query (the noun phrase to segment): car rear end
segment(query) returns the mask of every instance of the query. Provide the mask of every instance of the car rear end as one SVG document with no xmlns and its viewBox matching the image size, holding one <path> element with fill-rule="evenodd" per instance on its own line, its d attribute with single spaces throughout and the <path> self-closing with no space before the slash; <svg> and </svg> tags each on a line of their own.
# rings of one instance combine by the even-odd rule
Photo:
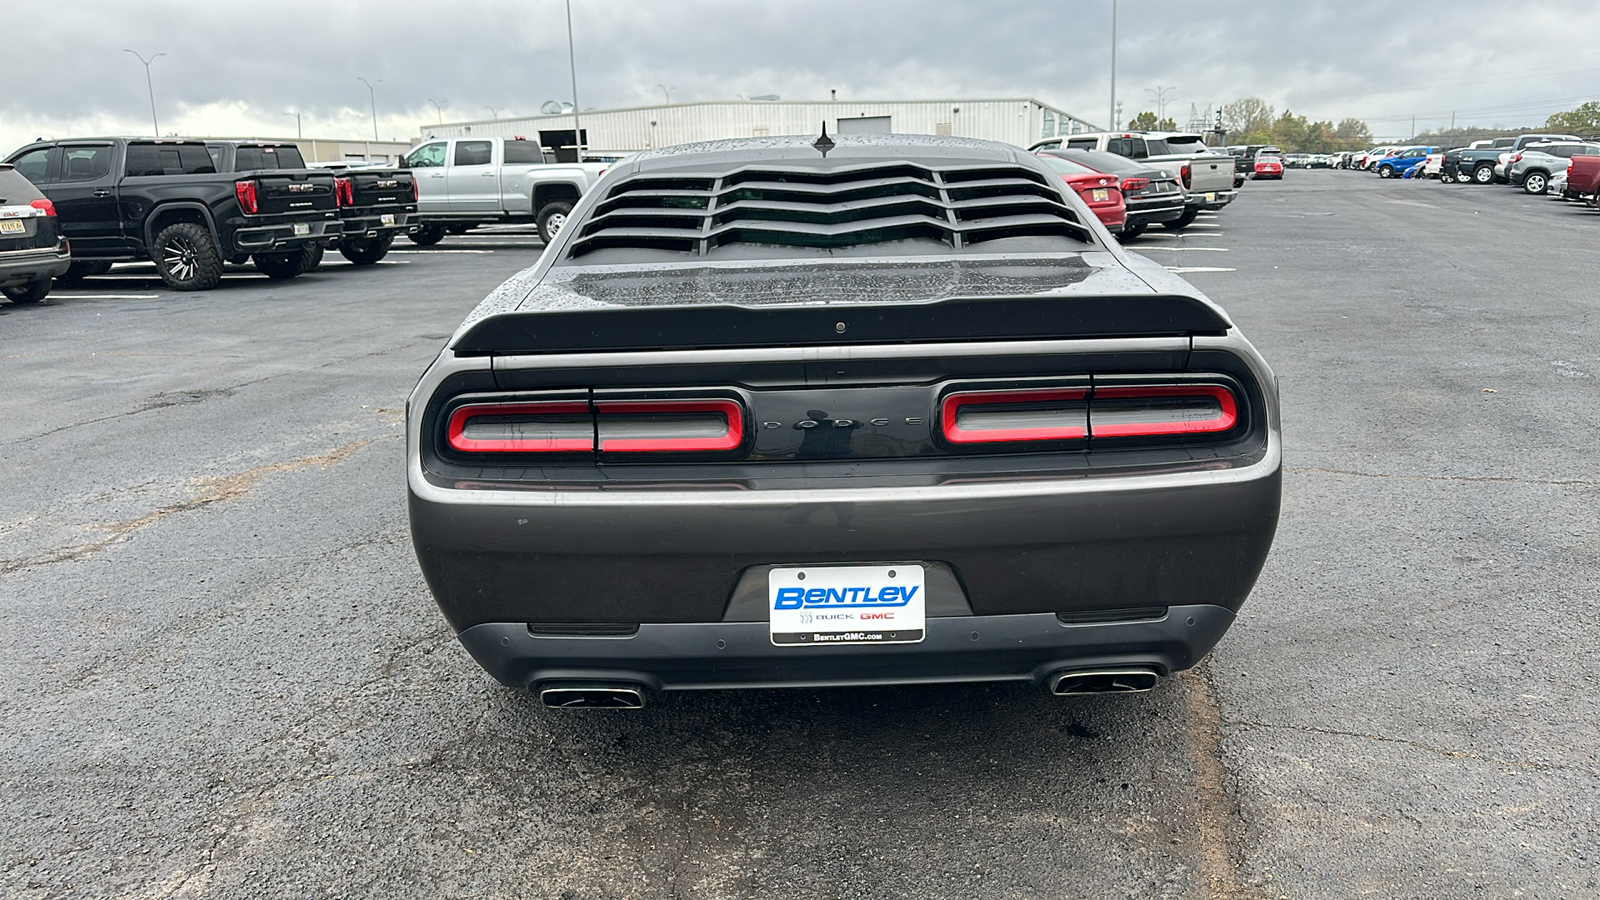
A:
<svg viewBox="0 0 1600 900">
<path fill-rule="evenodd" d="M 311 169 L 266 169 L 237 173 L 234 185 L 237 212 L 223 218 L 218 225 L 231 236 L 235 252 L 245 254 L 293 250 L 338 237 L 343 230 L 338 211 L 335 176 L 327 171 Z"/>
<path fill-rule="evenodd" d="M 19 297 L 43 296 L 48 290 L 50 280 L 66 272 L 71 262 L 69 244 L 63 236 L 54 206 L 32 183 L 9 164 L 0 164 L 0 288 Z"/>
<path fill-rule="evenodd" d="M 503 684 L 538 692 L 552 705 L 636 705 L 649 690 L 1003 680 L 1037 681 L 1060 693 L 1137 690 L 1198 661 L 1223 634 L 1250 590 L 1270 545 L 1278 512 L 1280 443 L 1274 377 L 1223 313 L 1166 270 L 1100 242 L 1046 168 L 995 144 L 904 138 L 905 147 L 841 139 L 832 159 L 786 145 L 648 154 L 609 177 L 582 204 L 538 266 L 490 296 L 423 377 L 408 405 L 408 482 L 413 541 L 429 587 L 466 649 Z"/>
<path fill-rule="evenodd" d="M 1255 160 L 1253 170 L 1255 179 L 1283 179 L 1283 161 L 1279 157 L 1267 155 L 1258 155 Z"/>
<path fill-rule="evenodd" d="M 385 168 L 379 169 L 355 168 L 336 172 L 336 197 L 345 239 L 358 239 L 392 241 L 394 236 L 407 230 L 417 210 L 418 186 L 410 169 Z"/>
</svg>

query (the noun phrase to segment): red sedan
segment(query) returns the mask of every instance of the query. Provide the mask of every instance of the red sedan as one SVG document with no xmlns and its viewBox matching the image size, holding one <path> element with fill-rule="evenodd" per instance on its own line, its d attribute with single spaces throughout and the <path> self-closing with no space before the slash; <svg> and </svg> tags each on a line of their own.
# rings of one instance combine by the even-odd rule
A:
<svg viewBox="0 0 1600 900">
<path fill-rule="evenodd" d="M 1062 179 L 1077 192 L 1080 197 L 1112 233 L 1119 234 L 1123 232 L 1126 221 L 1126 206 L 1118 176 L 1100 172 L 1074 161 L 1051 155 L 1040 154 L 1039 158 L 1048 166 L 1061 175 Z"/>
<path fill-rule="evenodd" d="M 1270 156 L 1257 156 L 1254 165 L 1254 176 L 1258 179 L 1266 178 L 1277 179 L 1283 179 L 1283 164 L 1281 158 Z"/>
</svg>

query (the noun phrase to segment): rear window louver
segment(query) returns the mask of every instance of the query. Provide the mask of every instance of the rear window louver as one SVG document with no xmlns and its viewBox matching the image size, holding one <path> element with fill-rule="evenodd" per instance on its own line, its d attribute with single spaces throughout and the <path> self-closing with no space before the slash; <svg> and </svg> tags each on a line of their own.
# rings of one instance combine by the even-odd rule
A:
<svg viewBox="0 0 1600 900">
<path fill-rule="evenodd" d="M 741 169 L 718 177 L 636 175 L 612 186 L 581 227 L 569 250 L 569 258 L 608 248 L 658 249 L 700 254 L 728 244 L 759 244 L 833 248 L 919 238 L 936 240 L 958 249 L 1002 238 L 1063 236 L 1086 242 L 1090 234 L 1045 175 L 1022 165 L 998 164 L 937 168 L 892 161 L 827 172 L 771 167 Z"/>
</svg>

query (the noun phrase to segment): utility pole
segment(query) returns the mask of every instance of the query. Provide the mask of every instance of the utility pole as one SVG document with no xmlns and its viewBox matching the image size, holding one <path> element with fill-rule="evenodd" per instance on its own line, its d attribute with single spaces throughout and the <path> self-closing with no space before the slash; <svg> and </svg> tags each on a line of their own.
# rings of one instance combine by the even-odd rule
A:
<svg viewBox="0 0 1600 900">
<path fill-rule="evenodd" d="M 437 101 L 430 99 L 427 100 L 436 107 L 436 114 L 437 124 L 442 125 L 442 105 Z M 445 104 L 449 103 L 445 100 Z"/>
<path fill-rule="evenodd" d="M 292 116 L 296 119 L 297 125 L 297 140 L 303 138 L 303 132 L 301 126 L 301 114 L 297 112 L 286 112 L 282 115 Z"/>
<path fill-rule="evenodd" d="M 1112 0 L 1113 14 L 1112 18 L 1111 41 L 1110 99 L 1108 107 L 1110 119 L 1107 131 L 1116 131 L 1117 129 L 1116 78 L 1117 15 L 1117 0 Z"/>
<path fill-rule="evenodd" d="M 155 59 L 165 55 L 164 53 L 156 53 L 148 60 L 144 59 L 142 55 L 132 50 L 124 50 L 138 58 L 144 66 L 147 78 L 147 92 L 148 90 L 154 132 L 153 136 L 159 138 L 160 134 L 153 94 L 153 84 L 150 73 L 150 65 Z"/>
<path fill-rule="evenodd" d="M 1156 100 L 1158 108 L 1158 119 L 1165 119 L 1165 105 L 1167 101 L 1167 92 L 1175 92 L 1175 88 L 1158 86 L 1158 89 L 1146 89 L 1146 92 L 1153 94 Z"/>
<path fill-rule="evenodd" d="M 369 81 L 366 79 L 358 76 L 358 80 L 362 81 L 369 89 L 369 102 L 371 106 L 371 113 L 372 117 L 374 141 L 379 141 L 378 128 L 375 107 L 375 85 L 382 82 L 381 78 L 376 81 Z"/>
<path fill-rule="evenodd" d="M 1416 117 L 1414 114 L 1412 117 L 1411 131 L 1410 133 L 1411 139 L 1414 139 L 1416 135 Z"/>
<path fill-rule="evenodd" d="M 569 61 L 573 98 L 574 142 L 577 162 L 582 163 L 582 132 L 579 114 L 579 103 L 577 87 L 571 8 L 571 0 L 566 0 L 566 10 L 569 45 Z"/>
</svg>

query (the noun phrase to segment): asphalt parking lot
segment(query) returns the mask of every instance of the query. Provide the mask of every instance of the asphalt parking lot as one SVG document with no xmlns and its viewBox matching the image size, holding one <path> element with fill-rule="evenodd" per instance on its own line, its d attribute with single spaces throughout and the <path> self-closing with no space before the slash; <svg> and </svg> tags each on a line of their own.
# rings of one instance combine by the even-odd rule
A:
<svg viewBox="0 0 1600 900">
<path fill-rule="evenodd" d="M 1248 184 L 1236 204 L 1178 237 L 1156 229 L 1132 245 L 1222 301 L 1282 377 L 1287 476 L 1278 542 L 1242 618 L 1207 662 L 1143 695 L 1055 700 L 1023 685 L 670 695 L 633 714 L 552 712 L 493 683 L 454 642 L 416 571 L 406 525 L 401 424 L 406 393 L 468 309 L 541 249 L 528 230 L 476 231 L 357 270 L 330 254 L 321 272 L 278 283 L 239 268 L 209 294 L 167 293 L 149 266 L 124 266 L 31 308 L 0 306 L 4 464 L 0 486 L 0 895 L 7 897 L 1173 897 L 1595 897 L 1600 889 L 1600 515 L 1600 301 L 1592 285 L 1600 212 L 1490 187 L 1385 181 L 1352 172 L 1291 171 L 1283 183 Z"/>
</svg>

